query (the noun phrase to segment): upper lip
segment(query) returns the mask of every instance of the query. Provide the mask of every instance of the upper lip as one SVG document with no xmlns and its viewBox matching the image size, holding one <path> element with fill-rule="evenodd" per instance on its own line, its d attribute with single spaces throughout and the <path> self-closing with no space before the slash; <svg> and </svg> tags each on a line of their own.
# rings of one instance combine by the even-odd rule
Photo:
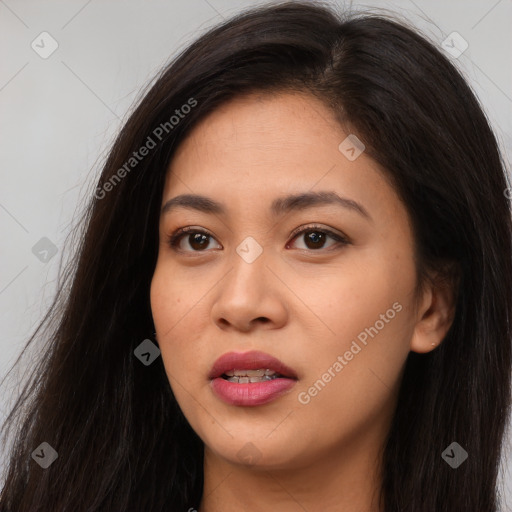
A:
<svg viewBox="0 0 512 512">
<path fill-rule="evenodd" d="M 222 376 L 226 371 L 235 370 L 246 370 L 269 369 L 286 377 L 297 379 L 295 371 L 276 358 L 268 354 L 257 351 L 251 351 L 247 352 L 230 352 L 222 355 L 215 361 L 209 374 L 209 378 L 212 379 Z"/>
</svg>

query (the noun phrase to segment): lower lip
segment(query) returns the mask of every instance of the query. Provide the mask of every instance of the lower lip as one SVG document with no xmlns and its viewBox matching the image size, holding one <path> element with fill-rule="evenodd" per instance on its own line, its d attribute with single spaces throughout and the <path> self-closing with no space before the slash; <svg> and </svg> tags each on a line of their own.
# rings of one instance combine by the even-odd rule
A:
<svg viewBox="0 0 512 512">
<path fill-rule="evenodd" d="M 231 405 L 242 406 L 258 406 L 273 401 L 293 387 L 297 381 L 293 379 L 285 378 L 279 378 L 267 381 L 252 383 L 245 383 L 241 384 L 228 381 L 220 377 L 211 380 L 211 386 L 215 394 L 225 402 Z"/>
</svg>

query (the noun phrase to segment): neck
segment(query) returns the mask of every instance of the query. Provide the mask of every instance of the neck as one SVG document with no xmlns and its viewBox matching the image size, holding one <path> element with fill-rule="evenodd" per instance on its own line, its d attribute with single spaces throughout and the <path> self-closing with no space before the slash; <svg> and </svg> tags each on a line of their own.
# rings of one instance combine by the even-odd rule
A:
<svg viewBox="0 0 512 512">
<path fill-rule="evenodd" d="M 280 510 L 280 512 L 302 512 L 318 510 L 325 512 L 380 512 L 378 501 L 381 484 L 381 456 L 375 457 L 382 452 L 376 442 L 373 447 L 367 444 L 363 452 L 357 440 L 335 449 L 331 447 L 313 461 L 306 461 L 300 464 L 292 460 L 286 467 L 247 466 L 222 458 L 206 447 L 204 461 L 204 489 L 199 512 L 232 512 L 242 510 L 246 512 L 253 512 L 265 510 Z"/>
</svg>

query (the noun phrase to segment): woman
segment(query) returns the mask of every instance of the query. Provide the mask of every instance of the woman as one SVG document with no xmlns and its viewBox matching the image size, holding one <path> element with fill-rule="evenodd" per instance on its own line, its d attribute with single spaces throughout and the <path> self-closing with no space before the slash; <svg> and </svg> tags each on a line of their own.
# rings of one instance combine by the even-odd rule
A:
<svg viewBox="0 0 512 512">
<path fill-rule="evenodd" d="M 56 321 L 50 347 L 7 422 L 19 425 L 0 501 L 2 510 L 31 511 L 297 510 L 497 512 L 499 504 L 496 485 L 502 443 L 510 406 L 512 275 L 511 221 L 506 179 L 496 140 L 473 93 L 447 58 L 412 29 L 380 16 L 337 15 L 326 7 L 295 2 L 247 11 L 204 34 L 164 70 L 127 121 L 111 151 L 87 211 L 81 244 L 48 318 Z"/>
</svg>

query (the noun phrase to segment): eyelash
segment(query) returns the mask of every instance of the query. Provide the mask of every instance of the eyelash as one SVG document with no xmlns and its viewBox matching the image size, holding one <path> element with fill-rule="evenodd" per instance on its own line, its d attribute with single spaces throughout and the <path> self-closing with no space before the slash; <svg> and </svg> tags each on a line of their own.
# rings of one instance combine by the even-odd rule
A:
<svg viewBox="0 0 512 512">
<path fill-rule="evenodd" d="M 341 245 L 342 246 L 347 245 L 350 243 L 348 239 L 330 230 L 314 224 L 299 228 L 291 233 L 292 240 L 307 232 L 313 231 L 327 235 L 338 243 L 325 249 L 324 248 L 316 249 L 299 249 L 311 252 L 319 252 L 327 250 L 331 250 Z M 184 252 L 201 253 L 208 251 L 195 251 L 181 250 L 176 248 L 182 237 L 188 234 L 203 234 L 212 238 L 215 238 L 212 234 L 205 230 L 192 227 L 186 227 L 178 229 L 172 234 L 167 237 L 167 244 L 176 251 Z"/>
</svg>

